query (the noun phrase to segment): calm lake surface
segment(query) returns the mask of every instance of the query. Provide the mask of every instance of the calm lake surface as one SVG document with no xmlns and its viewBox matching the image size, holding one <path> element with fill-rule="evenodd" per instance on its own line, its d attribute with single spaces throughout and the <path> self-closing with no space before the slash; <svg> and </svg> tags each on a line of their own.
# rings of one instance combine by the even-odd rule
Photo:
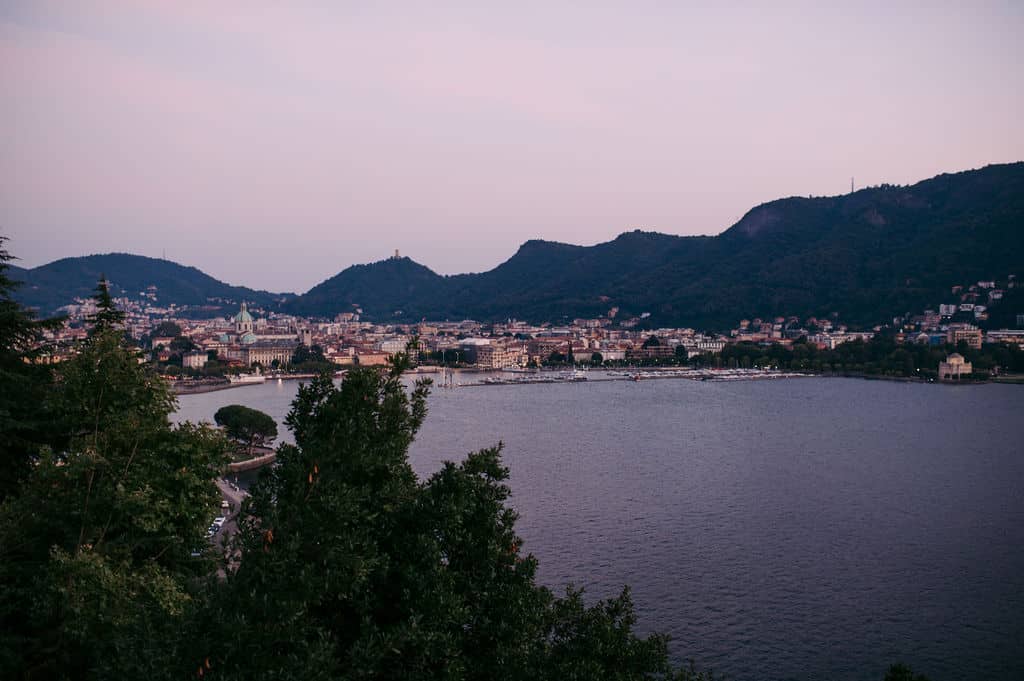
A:
<svg viewBox="0 0 1024 681">
<path fill-rule="evenodd" d="M 592 598 L 610 595 L 631 584 L 641 630 L 670 633 L 672 655 L 737 680 L 881 679 L 888 664 L 901 660 L 935 681 L 969 678 L 1024 679 L 1024 385 L 946 386 L 830 378 L 715 383 L 671 380 L 467 387 L 432 391 L 429 416 L 409 455 L 416 472 L 426 478 L 445 460 L 503 441 L 524 547 L 540 559 L 540 580 L 556 589 L 569 581 L 586 587 Z M 210 420 L 218 407 L 237 402 L 268 412 L 282 422 L 297 385 L 289 381 L 180 397 L 179 419 Z"/>
</svg>

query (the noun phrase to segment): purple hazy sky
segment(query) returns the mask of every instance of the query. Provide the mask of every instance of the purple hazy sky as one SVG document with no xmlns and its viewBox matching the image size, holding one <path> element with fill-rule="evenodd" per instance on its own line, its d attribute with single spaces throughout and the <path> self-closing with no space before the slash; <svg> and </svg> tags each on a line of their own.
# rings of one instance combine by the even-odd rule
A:
<svg viewBox="0 0 1024 681">
<path fill-rule="evenodd" d="M 457 3 L 258 2 L 0 0 L 0 231 L 26 267 L 73 255 L 122 250 L 192 264 L 229 283 L 300 292 L 351 264 L 383 259 L 396 249 L 441 273 L 490 270 L 530 237 L 593 245 L 636 227 L 678 234 L 717 234 L 758 203 L 784 196 L 841 194 L 855 175 L 857 184 L 910 183 L 936 174 L 1024 159 L 1024 5 L 1020 1 L 955 3 L 882 2 L 806 3 L 573 2 Z"/>
</svg>

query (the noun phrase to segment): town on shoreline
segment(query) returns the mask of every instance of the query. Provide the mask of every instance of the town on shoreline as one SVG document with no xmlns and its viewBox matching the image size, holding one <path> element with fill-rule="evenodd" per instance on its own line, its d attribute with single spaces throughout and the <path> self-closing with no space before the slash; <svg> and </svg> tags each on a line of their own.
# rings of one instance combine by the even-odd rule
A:
<svg viewBox="0 0 1024 681">
<path fill-rule="evenodd" d="M 999 305 L 1006 291 L 1019 287 L 1015 275 L 1001 279 L 951 286 L 949 302 L 866 329 L 850 329 L 835 314 L 825 318 L 782 317 L 743 319 L 726 334 L 684 328 L 651 328 L 647 315 L 620 320 L 614 307 L 604 317 L 567 320 L 560 324 L 518 321 L 484 322 L 471 320 L 392 323 L 364 319 L 359 309 L 327 319 L 306 318 L 249 308 L 245 302 L 220 301 L 224 316 L 200 319 L 189 318 L 173 306 L 159 307 L 153 290 L 148 303 L 123 298 L 113 301 L 125 312 L 125 327 L 154 368 L 169 379 L 177 393 L 207 392 L 272 379 L 305 379 L 328 370 L 334 374 L 355 366 L 384 366 L 395 353 L 408 351 L 423 371 L 438 368 L 493 371 L 570 370 L 587 368 L 630 369 L 629 378 L 641 378 L 641 371 L 690 369 L 686 377 L 711 378 L 710 370 L 750 370 L 911 380 L 973 382 L 995 380 L 1017 383 L 1024 371 L 1024 315 L 1017 313 L 1015 329 L 984 329 L 991 309 Z M 76 341 L 88 334 L 88 320 L 95 312 L 95 300 L 84 299 L 66 307 L 63 327 L 48 333 L 42 361 L 61 362 L 76 351 Z"/>
</svg>

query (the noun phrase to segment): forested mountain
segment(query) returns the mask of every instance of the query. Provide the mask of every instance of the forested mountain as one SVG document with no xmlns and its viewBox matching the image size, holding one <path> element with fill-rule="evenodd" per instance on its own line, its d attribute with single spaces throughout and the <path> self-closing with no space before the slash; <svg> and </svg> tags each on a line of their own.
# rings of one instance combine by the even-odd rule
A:
<svg viewBox="0 0 1024 681">
<path fill-rule="evenodd" d="M 61 259 L 32 269 L 11 268 L 10 278 L 24 282 L 15 295 L 21 304 L 39 309 L 43 314 L 50 314 L 62 306 L 72 303 L 74 298 L 89 298 L 94 292 L 99 278 L 102 274 L 108 279 L 112 296 L 136 299 L 151 286 L 156 286 L 154 306 L 166 306 L 173 303 L 178 306 L 233 305 L 245 300 L 258 306 L 275 307 L 293 294 L 278 294 L 225 284 L 195 268 L 181 265 L 170 261 L 123 253 L 114 253 Z"/>
<path fill-rule="evenodd" d="M 826 316 L 836 312 L 847 324 L 868 325 L 951 300 L 949 286 L 1016 274 L 1024 278 L 1024 162 L 938 176 L 911 186 L 882 185 L 841 196 L 781 199 L 754 207 L 737 224 L 715 237 L 684 237 L 637 231 L 622 234 L 613 241 L 588 247 L 536 240 L 526 241 L 508 261 L 484 273 L 442 276 L 408 258 L 393 258 L 371 264 L 352 266 L 297 297 L 229 286 L 193 268 L 161 260 L 121 254 L 69 258 L 28 270 L 12 269 L 12 277 L 28 282 L 18 293 L 21 302 L 47 312 L 91 293 L 101 272 L 111 280 L 113 294 L 136 297 L 150 285 L 157 286 L 158 304 L 204 305 L 217 300 L 234 303 L 242 300 L 303 315 L 327 317 L 361 308 L 366 318 L 383 321 L 474 318 L 486 321 L 514 317 L 535 322 L 604 315 L 619 307 L 619 318 L 648 312 L 651 323 L 725 330 L 742 318 L 783 315 Z"/>
<path fill-rule="evenodd" d="M 605 314 L 619 306 L 620 316 L 649 312 L 653 323 L 725 329 L 743 317 L 784 315 L 823 316 L 835 313 L 849 323 L 866 325 L 948 300 L 950 285 L 1024 273 L 1024 162 L 941 176 L 908 187 L 885 185 L 834 197 L 780 199 L 751 209 L 738 223 L 716 237 L 683 237 L 641 232 L 626 233 L 611 242 L 585 247 L 535 240 L 526 242 L 510 260 L 485 273 L 442 277 L 406 258 L 349 268 L 288 304 L 289 309 L 306 314 L 332 315 L 359 306 L 372 318 L 516 318 L 538 321 Z"/>
<path fill-rule="evenodd" d="M 389 259 L 370 264 L 352 266 L 288 303 L 287 310 L 296 314 L 329 316 L 342 312 L 352 312 L 358 309 L 366 310 L 373 318 L 400 316 L 403 307 L 425 309 L 443 302 L 435 299 L 445 288 L 444 278 L 406 257 Z"/>
</svg>

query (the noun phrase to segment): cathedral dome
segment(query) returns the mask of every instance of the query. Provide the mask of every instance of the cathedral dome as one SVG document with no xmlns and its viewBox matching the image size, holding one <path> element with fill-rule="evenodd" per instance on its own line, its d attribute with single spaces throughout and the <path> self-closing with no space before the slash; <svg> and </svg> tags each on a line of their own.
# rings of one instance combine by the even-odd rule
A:
<svg viewBox="0 0 1024 681">
<path fill-rule="evenodd" d="M 232 319 L 233 322 L 238 323 L 253 323 L 253 318 L 247 310 L 245 302 L 242 302 L 241 305 L 240 310 Z"/>
</svg>

